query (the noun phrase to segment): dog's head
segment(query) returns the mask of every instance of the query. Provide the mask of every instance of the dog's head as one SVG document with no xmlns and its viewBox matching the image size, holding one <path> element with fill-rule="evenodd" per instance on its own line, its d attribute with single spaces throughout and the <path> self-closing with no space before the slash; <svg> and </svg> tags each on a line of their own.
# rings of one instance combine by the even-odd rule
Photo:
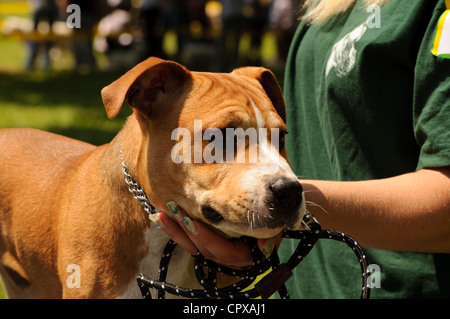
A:
<svg viewBox="0 0 450 319">
<path fill-rule="evenodd" d="M 108 116 L 113 119 L 119 112 L 125 100 L 129 103 L 142 131 L 140 150 L 139 180 L 152 202 L 161 209 L 168 201 L 175 201 L 194 219 L 203 221 L 228 236 L 237 237 L 244 235 L 260 238 L 274 237 L 285 227 L 298 228 L 305 209 L 302 187 L 289 165 L 284 144 L 286 129 L 285 105 L 281 90 L 274 75 L 268 70 L 260 67 L 247 67 L 238 69 L 228 74 L 216 73 L 191 72 L 178 63 L 151 58 L 139 64 L 116 81 L 102 90 L 102 95 Z"/>
</svg>

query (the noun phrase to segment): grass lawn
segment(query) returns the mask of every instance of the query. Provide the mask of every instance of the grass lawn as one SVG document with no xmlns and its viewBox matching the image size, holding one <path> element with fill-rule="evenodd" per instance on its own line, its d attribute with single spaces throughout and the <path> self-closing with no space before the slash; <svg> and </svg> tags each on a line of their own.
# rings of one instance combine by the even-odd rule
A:
<svg viewBox="0 0 450 319">
<path fill-rule="evenodd" d="M 100 92 L 102 88 L 112 82 L 118 76 L 105 73 L 92 73 L 86 76 L 67 72 L 61 72 L 48 74 L 34 73 L 30 74 L 22 73 L 8 73 L 0 72 L 0 128 L 13 127 L 30 127 L 50 131 L 86 141 L 98 145 L 108 142 L 121 128 L 126 117 L 130 112 L 129 108 L 124 108 L 123 114 L 113 121 L 108 119 L 102 103 Z"/>
</svg>

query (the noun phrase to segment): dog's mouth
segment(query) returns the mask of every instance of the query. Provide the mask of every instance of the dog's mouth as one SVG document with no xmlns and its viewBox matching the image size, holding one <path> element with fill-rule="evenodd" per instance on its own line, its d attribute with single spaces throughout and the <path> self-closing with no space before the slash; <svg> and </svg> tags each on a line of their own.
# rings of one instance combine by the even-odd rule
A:
<svg viewBox="0 0 450 319">
<path fill-rule="evenodd" d="M 207 220 L 213 224 L 217 224 L 224 220 L 224 219 L 223 215 L 209 205 L 206 205 L 201 207 L 202 214 L 206 219 Z"/>
<path fill-rule="evenodd" d="M 248 236 L 256 238 L 270 238 L 276 236 L 284 229 L 296 230 L 300 228 L 302 219 L 306 209 L 302 192 L 292 206 L 288 210 L 285 206 L 277 209 L 273 202 L 266 203 L 265 207 L 259 210 L 253 207 L 240 206 L 238 211 L 222 210 L 217 209 L 209 204 L 201 206 L 201 214 L 204 220 L 209 224 L 217 231 L 228 237 L 233 237 Z"/>
</svg>

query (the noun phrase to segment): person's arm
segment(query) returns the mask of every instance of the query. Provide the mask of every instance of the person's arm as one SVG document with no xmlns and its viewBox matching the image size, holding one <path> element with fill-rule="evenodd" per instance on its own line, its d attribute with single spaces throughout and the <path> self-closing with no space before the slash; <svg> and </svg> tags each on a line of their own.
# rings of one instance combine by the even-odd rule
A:
<svg viewBox="0 0 450 319">
<path fill-rule="evenodd" d="M 445 253 L 450 253 L 450 167 L 430 169 L 423 169 L 410 173 L 390 178 L 377 180 L 344 182 L 301 180 L 307 201 L 307 208 L 318 220 L 324 229 L 334 229 L 351 235 L 362 245 L 367 247 L 394 250 Z"/>
<path fill-rule="evenodd" d="M 344 182 L 309 180 L 301 180 L 307 202 L 307 209 L 317 218 L 323 229 L 337 230 L 352 235 L 362 246 L 391 250 L 450 253 L 450 167 L 431 169 L 422 169 L 418 171 L 386 179 L 349 182 Z M 199 250 L 204 256 L 221 264 L 242 268 L 250 266 L 252 261 L 251 252 L 246 245 L 238 241 L 231 241 L 218 235 L 201 222 L 193 221 L 195 232 L 190 231 L 180 219 L 176 222 L 164 213 L 160 213 L 158 224 L 175 241 L 192 254 Z"/>
</svg>

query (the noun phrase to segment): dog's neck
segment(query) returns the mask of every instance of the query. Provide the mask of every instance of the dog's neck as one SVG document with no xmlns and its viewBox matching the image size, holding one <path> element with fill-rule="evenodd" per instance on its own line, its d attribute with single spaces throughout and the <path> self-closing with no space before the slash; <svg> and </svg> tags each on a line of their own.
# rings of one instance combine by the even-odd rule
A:
<svg viewBox="0 0 450 319">
<path fill-rule="evenodd" d="M 103 146 L 105 148 L 98 167 L 102 182 L 103 187 L 107 188 L 109 193 L 115 193 L 118 202 L 116 207 L 124 207 L 127 211 L 131 208 L 146 215 L 148 219 L 148 215 L 133 197 L 125 180 L 124 169 L 122 163 L 125 163 L 128 172 L 139 185 L 144 189 L 146 194 L 149 195 L 151 190 L 146 187 L 148 184 L 144 178 L 147 172 L 141 172 L 138 175 L 139 165 L 139 158 L 142 141 L 139 132 L 132 132 L 136 130 L 130 121 L 134 121 L 131 116 L 124 127 L 114 139 L 110 143 Z M 134 140 L 130 140 L 129 135 L 134 136 Z"/>
<path fill-rule="evenodd" d="M 133 115 L 128 119 L 123 128 L 110 143 L 105 145 L 106 149 L 100 161 L 100 168 L 105 179 L 115 184 L 115 188 L 118 185 L 124 184 L 123 179 L 124 181 L 122 162 L 126 163 L 127 168 L 131 175 L 135 177 L 141 184 L 145 184 L 146 181 L 142 181 L 138 173 L 139 164 L 141 159 L 141 149 L 143 141 L 139 130 L 139 126 L 134 125 L 132 122 L 136 121 L 135 116 Z M 141 175 L 146 174 L 143 171 Z"/>
</svg>

